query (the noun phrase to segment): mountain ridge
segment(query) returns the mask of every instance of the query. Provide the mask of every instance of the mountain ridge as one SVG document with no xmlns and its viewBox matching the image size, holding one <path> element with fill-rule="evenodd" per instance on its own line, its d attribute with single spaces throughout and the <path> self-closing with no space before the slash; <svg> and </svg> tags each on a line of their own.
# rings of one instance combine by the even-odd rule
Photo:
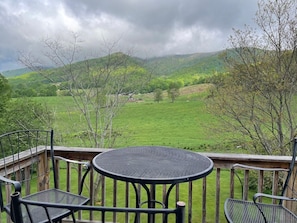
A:
<svg viewBox="0 0 297 223">
<path fill-rule="evenodd" d="M 142 62 L 144 67 L 150 68 L 154 67 L 156 75 L 159 76 L 177 76 L 181 73 L 186 73 L 191 75 L 199 73 L 208 74 L 212 73 L 219 70 L 223 70 L 223 61 L 218 56 L 224 51 L 217 51 L 215 52 L 196 53 L 188 54 L 176 54 L 157 57 L 152 57 L 147 59 L 143 59 L 139 57 L 130 57 L 130 59 L 136 63 Z M 21 68 L 17 69 L 14 69 L 1 72 L 4 77 L 9 78 L 20 76 L 27 73 L 31 72 L 31 70 L 27 68 Z M 97 57 L 99 58 L 87 59 L 90 61 L 98 61 L 103 59 L 105 57 Z M 74 63 L 77 64 L 85 61 L 85 60 Z"/>
</svg>

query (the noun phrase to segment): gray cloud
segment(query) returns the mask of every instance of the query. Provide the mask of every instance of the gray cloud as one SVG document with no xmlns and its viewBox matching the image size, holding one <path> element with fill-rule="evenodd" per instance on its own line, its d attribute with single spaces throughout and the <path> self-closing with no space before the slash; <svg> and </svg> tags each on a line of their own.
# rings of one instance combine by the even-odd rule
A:
<svg viewBox="0 0 297 223">
<path fill-rule="evenodd" d="M 140 0 L 87 0 L 49 0 L 45 1 L 33 0 L 21 0 L 17 1 L 3 0 L 0 3 L 0 28 L 1 32 L 0 53 L 0 70 L 5 69 L 5 60 L 11 66 L 11 60 L 16 59 L 18 51 L 42 51 L 42 39 L 48 37 L 70 39 L 69 35 L 74 32 L 79 34 L 84 41 L 87 49 L 94 49 L 104 39 L 112 42 L 119 40 L 122 48 L 134 48 L 136 56 L 148 57 L 169 54 L 181 54 L 221 50 L 227 47 L 227 38 L 232 32 L 232 28 L 242 28 L 244 24 L 251 24 L 257 8 L 257 0 Z"/>
</svg>

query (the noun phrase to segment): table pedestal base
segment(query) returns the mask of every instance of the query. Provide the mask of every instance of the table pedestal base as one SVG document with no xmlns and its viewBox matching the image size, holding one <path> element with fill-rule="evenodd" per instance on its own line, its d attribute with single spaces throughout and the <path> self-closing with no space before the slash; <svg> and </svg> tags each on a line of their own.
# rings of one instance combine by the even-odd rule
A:
<svg viewBox="0 0 297 223">
<path fill-rule="evenodd" d="M 148 208 L 155 208 L 155 204 L 159 204 L 163 207 L 161 208 L 168 208 L 169 198 L 170 193 L 176 184 L 171 184 L 166 193 L 165 198 L 165 202 L 163 202 L 156 200 L 155 196 L 156 194 L 156 186 L 155 184 L 151 184 L 151 189 L 145 184 L 139 184 L 145 189 L 147 196 L 147 200 L 142 202 L 140 200 L 139 189 L 138 191 L 136 184 L 134 183 L 130 183 L 132 184 L 135 191 L 136 197 L 136 207 L 139 208 L 143 205 L 146 204 L 148 205 Z M 154 216 L 150 215 L 148 215 L 148 222 L 150 223 L 155 221 Z M 167 222 L 167 216 L 164 216 L 164 222 Z M 138 216 L 136 216 L 135 221 L 136 222 L 138 222 Z"/>
</svg>

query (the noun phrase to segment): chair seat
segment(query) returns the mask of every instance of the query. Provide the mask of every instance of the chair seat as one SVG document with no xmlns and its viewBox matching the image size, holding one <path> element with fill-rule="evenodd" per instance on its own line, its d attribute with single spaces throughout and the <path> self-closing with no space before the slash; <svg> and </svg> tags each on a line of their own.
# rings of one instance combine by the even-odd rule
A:
<svg viewBox="0 0 297 223">
<path fill-rule="evenodd" d="M 89 203 L 89 198 L 80 195 L 74 194 L 56 189 L 50 189 L 46 190 L 30 195 L 22 197 L 25 200 L 37 201 L 41 201 L 46 204 L 46 202 L 55 203 L 66 204 L 79 205 L 83 205 Z M 46 214 L 45 208 L 42 206 L 28 206 L 30 214 L 31 214 L 33 222 L 43 223 L 48 222 L 48 218 Z M 67 216 L 71 213 L 68 209 L 48 208 L 47 209 L 53 221 L 58 221 L 63 218 Z M 28 214 L 26 207 L 23 206 L 23 212 L 22 210 L 24 222 L 30 222 Z M 6 205 L 5 209 L 10 215 L 10 205 Z"/>
<path fill-rule="evenodd" d="M 232 222 L 236 223 L 238 222 L 243 223 L 241 222 L 248 223 L 266 223 L 261 213 L 257 207 L 254 203 L 255 202 L 239 200 L 229 198 L 225 202 L 225 215 L 228 221 L 228 222 Z M 274 205 L 268 204 L 258 203 L 261 209 L 265 215 L 267 223 L 297 223 L 297 216 L 295 215 L 287 209 L 280 205 Z"/>
</svg>

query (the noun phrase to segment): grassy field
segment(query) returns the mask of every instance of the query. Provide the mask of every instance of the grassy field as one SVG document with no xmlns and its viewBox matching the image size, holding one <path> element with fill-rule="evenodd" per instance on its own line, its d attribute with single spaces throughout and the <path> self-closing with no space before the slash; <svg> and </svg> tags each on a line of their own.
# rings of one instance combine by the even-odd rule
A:
<svg viewBox="0 0 297 223">
<path fill-rule="evenodd" d="M 120 136 L 117 139 L 114 147 L 118 148 L 122 147 L 144 145 L 158 145 L 192 149 L 198 151 L 209 151 L 216 150 L 220 151 L 230 149 L 224 146 L 224 140 L 226 136 L 225 132 L 215 130 L 218 124 L 214 116 L 207 111 L 205 100 L 206 94 L 205 89 L 208 87 L 205 85 L 189 86 L 181 89 L 181 96 L 172 104 L 164 92 L 164 100 L 159 103 L 153 101 L 153 95 L 136 95 L 134 99 L 142 99 L 127 103 L 121 110 L 114 120 L 113 127 Z M 78 140 L 75 140 L 74 135 L 85 130 L 85 122 L 83 118 L 76 108 L 71 97 L 47 97 L 43 98 L 34 98 L 41 102 L 46 102 L 47 106 L 53 111 L 55 118 L 54 129 L 58 135 L 62 135 L 64 141 L 63 142 L 65 146 L 86 146 Z"/>
</svg>

